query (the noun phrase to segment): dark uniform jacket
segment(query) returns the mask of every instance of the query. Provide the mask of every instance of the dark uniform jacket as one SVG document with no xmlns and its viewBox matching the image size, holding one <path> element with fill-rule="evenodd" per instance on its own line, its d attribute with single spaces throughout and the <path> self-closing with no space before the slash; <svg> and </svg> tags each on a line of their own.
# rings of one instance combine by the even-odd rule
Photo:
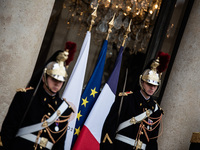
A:
<svg viewBox="0 0 200 150">
<path fill-rule="evenodd" d="M 124 96 L 123 103 L 119 119 L 118 118 L 118 112 L 120 104 L 120 99 L 117 99 L 114 103 L 106 120 L 103 128 L 100 147 L 101 150 L 132 150 L 133 146 L 123 142 L 116 139 L 115 140 L 116 134 L 119 134 L 135 140 L 137 136 L 139 133 L 140 124 L 144 124 L 146 128 L 151 129 L 155 129 L 152 131 L 145 130 L 148 136 L 145 135 L 145 132 L 142 128 L 142 133 L 139 138 L 142 142 L 146 144 L 146 150 L 157 150 L 157 139 L 159 127 L 160 122 L 158 118 L 161 118 L 162 111 L 159 107 L 157 111 L 156 111 L 149 117 L 144 120 L 151 122 L 159 121 L 155 125 L 149 126 L 143 122 L 137 123 L 123 129 L 116 133 L 117 127 L 118 129 L 119 124 L 132 118 L 142 113 L 147 109 L 152 109 L 150 110 L 154 111 L 156 103 L 155 102 L 151 97 L 149 100 L 144 99 L 144 98 L 140 92 L 141 91 L 136 92 L 127 96 Z M 105 139 L 105 137 L 107 133 L 111 141 L 109 141 L 107 137 Z"/>
<path fill-rule="evenodd" d="M 1 139 L 3 144 L 4 149 L 9 150 L 14 150 L 18 149 L 23 150 L 33 150 L 34 148 L 34 143 L 20 137 L 16 137 L 21 121 L 25 112 L 27 108 L 34 91 L 35 90 L 28 90 L 25 92 L 17 92 L 11 104 L 6 117 L 2 125 L 1 135 Z M 37 90 L 37 92 L 31 104 L 26 116 L 21 125 L 21 127 L 25 127 L 28 126 L 42 122 L 42 119 L 46 119 L 52 115 L 62 103 L 63 101 L 64 100 L 60 99 L 58 93 L 54 96 L 50 96 L 50 95 L 46 93 L 42 86 Z M 64 144 L 67 128 L 68 119 L 67 116 L 69 116 L 72 112 L 73 111 L 71 107 L 67 107 L 69 108 L 59 117 L 60 123 L 55 123 L 51 124 L 49 128 L 44 128 L 46 129 L 41 130 L 41 134 L 40 137 L 44 137 L 47 138 L 51 143 L 56 142 L 53 147 L 52 149 L 57 150 L 63 150 L 64 148 Z M 54 131 L 56 126 L 60 129 L 59 130 L 58 132 Z M 32 134 L 38 136 L 38 131 L 33 133 Z M 41 149 L 40 145 L 37 145 L 37 149 Z M 47 149 L 43 148 L 43 150 Z"/>
</svg>

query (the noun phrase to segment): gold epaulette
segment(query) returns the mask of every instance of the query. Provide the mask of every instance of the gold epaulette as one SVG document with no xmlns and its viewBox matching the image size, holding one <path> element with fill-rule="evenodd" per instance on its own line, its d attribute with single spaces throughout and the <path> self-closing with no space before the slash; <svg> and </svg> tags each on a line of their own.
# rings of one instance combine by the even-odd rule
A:
<svg viewBox="0 0 200 150">
<path fill-rule="evenodd" d="M 29 88 L 20 88 L 15 91 L 18 92 L 26 92 L 27 90 L 31 90 L 35 88 L 31 87 L 27 87 Z"/>
<path fill-rule="evenodd" d="M 1 135 L 0 137 L 0 146 L 3 146 L 3 144 L 1 140 Z"/>
<path fill-rule="evenodd" d="M 163 110 L 157 102 L 155 99 L 154 101 L 158 106 L 159 108 L 162 112 L 164 115 L 164 111 Z"/>
<path fill-rule="evenodd" d="M 132 94 L 134 92 L 130 91 L 127 91 L 129 92 L 121 92 L 120 91 L 119 96 L 128 96 L 128 94 Z"/>
<path fill-rule="evenodd" d="M 195 132 L 192 134 L 191 141 L 189 142 L 194 143 L 200 143 L 200 132 Z"/>
<path fill-rule="evenodd" d="M 63 100 L 69 105 L 69 109 L 70 107 L 73 111 L 74 112 L 75 112 L 73 108 L 67 101 L 64 97 Z"/>
</svg>

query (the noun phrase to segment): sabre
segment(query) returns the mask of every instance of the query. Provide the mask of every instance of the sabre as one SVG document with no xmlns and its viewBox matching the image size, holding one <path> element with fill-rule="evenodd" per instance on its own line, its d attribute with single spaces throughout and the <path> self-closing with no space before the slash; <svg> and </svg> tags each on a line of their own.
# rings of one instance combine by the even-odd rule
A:
<svg viewBox="0 0 200 150">
<path fill-rule="evenodd" d="M 124 94 L 123 94 L 122 95 L 121 100 L 118 113 L 118 121 L 120 116 L 120 115 L 123 102 Z M 125 91 L 127 79 L 128 73 L 128 68 L 126 68 L 126 72 L 124 84 L 123 89 L 123 93 L 126 92 Z"/>
</svg>

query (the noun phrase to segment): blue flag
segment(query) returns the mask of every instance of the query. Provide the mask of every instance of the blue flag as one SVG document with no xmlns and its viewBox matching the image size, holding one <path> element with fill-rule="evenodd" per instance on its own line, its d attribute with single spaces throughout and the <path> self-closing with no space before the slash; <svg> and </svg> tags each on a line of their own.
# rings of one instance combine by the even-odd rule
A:
<svg viewBox="0 0 200 150">
<path fill-rule="evenodd" d="M 72 144 L 72 146 L 75 142 L 85 121 L 93 106 L 100 92 L 100 90 L 102 78 L 106 56 L 108 42 L 109 41 L 105 40 L 102 47 L 101 51 L 98 58 L 97 63 L 92 75 L 91 76 L 83 93 L 80 100 L 78 112 L 77 117 L 74 134 Z"/>
</svg>

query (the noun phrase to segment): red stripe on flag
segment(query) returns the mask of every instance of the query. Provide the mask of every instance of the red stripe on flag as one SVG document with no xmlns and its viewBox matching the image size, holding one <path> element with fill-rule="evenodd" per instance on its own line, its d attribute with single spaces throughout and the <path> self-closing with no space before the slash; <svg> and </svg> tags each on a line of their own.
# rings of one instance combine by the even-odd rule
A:
<svg viewBox="0 0 200 150">
<path fill-rule="evenodd" d="M 98 141 L 96 139 L 92 134 L 88 128 L 84 125 L 82 128 L 80 133 L 76 141 L 74 147 L 73 145 L 73 150 L 100 150 L 100 146 Z"/>
</svg>

